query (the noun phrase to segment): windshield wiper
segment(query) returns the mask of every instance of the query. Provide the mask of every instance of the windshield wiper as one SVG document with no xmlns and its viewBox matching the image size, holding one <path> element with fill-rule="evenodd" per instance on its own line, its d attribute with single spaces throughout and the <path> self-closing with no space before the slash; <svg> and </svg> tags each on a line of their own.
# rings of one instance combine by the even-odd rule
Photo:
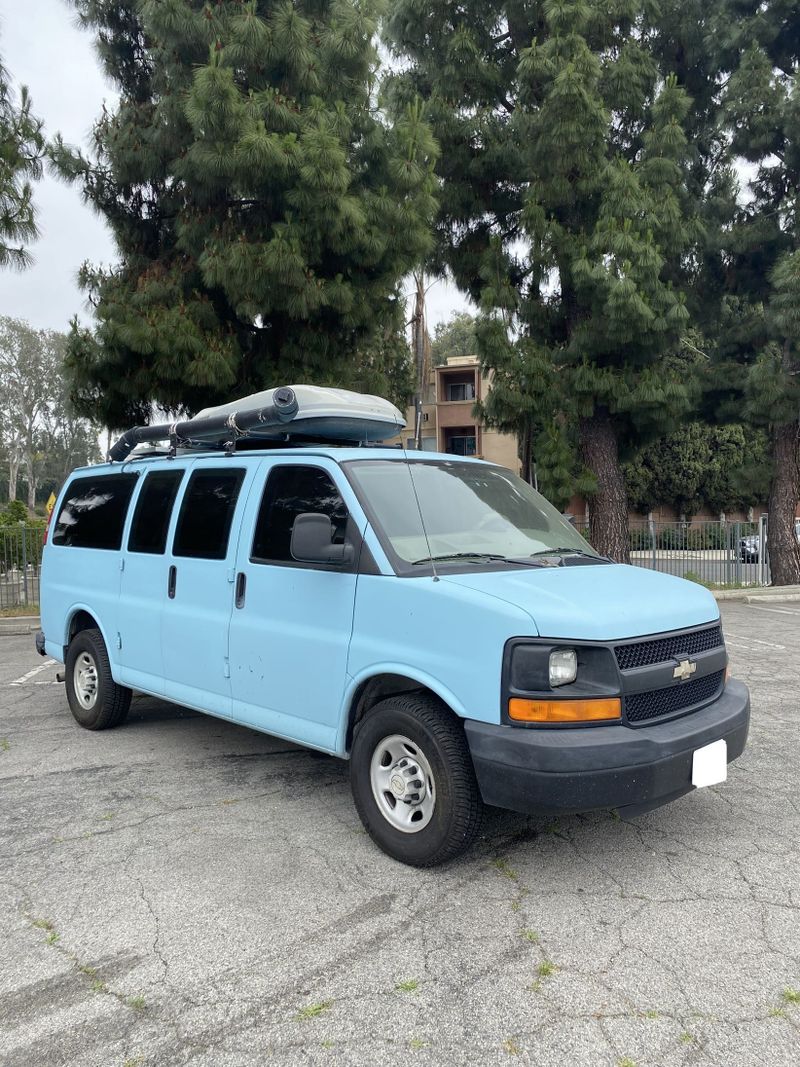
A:
<svg viewBox="0 0 800 1067">
<path fill-rule="evenodd" d="M 536 566 L 545 565 L 540 562 L 529 557 L 507 557 L 503 555 L 479 552 L 472 552 L 464 551 L 437 555 L 433 557 L 429 556 L 413 561 L 412 566 L 433 562 L 439 562 L 456 561 L 464 559 L 469 559 L 478 562 L 501 562 L 519 565 Z"/>
<path fill-rule="evenodd" d="M 531 554 L 532 558 L 548 556 L 567 555 L 574 555 L 583 557 L 601 562 L 611 562 L 609 558 L 585 551 L 579 548 L 571 547 L 556 547 L 551 549 L 541 550 Z"/>
</svg>

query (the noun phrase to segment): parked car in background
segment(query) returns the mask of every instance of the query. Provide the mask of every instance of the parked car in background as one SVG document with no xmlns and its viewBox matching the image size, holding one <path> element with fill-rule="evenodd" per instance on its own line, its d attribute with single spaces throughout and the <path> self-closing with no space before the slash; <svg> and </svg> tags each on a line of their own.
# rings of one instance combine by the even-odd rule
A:
<svg viewBox="0 0 800 1067">
<path fill-rule="evenodd" d="M 760 554 L 760 536 L 757 534 L 752 534 L 740 539 L 739 544 L 739 557 L 743 562 L 750 563 L 758 563 Z M 800 545 L 800 519 L 795 519 L 795 537 Z"/>
</svg>

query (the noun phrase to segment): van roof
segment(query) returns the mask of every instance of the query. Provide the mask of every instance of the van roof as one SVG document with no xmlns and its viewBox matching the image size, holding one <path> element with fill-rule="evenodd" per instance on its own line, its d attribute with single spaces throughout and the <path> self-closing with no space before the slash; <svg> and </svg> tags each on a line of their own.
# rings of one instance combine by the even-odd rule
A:
<svg viewBox="0 0 800 1067">
<path fill-rule="evenodd" d="M 251 449 L 242 452 L 224 453 L 219 450 L 193 450 L 178 454 L 170 461 L 192 463 L 197 460 L 217 459 L 221 462 L 275 458 L 293 458 L 322 457 L 330 459 L 339 464 L 355 460 L 378 460 L 403 462 L 408 459 L 417 462 L 441 461 L 479 463 L 487 462 L 475 457 L 459 456 L 448 453 L 408 450 L 391 446 L 381 447 L 340 447 L 323 445 L 298 447 Z M 166 451 L 147 454 L 132 455 L 122 462 L 106 462 L 75 469 L 74 473 L 80 470 L 89 470 L 95 473 L 117 473 L 170 458 Z"/>
</svg>

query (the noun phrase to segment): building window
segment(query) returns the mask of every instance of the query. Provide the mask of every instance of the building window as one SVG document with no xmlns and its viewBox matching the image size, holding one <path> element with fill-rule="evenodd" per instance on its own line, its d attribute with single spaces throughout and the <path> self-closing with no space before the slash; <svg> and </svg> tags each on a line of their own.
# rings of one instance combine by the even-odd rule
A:
<svg viewBox="0 0 800 1067">
<path fill-rule="evenodd" d="M 473 456 L 477 454 L 477 436 L 474 428 L 453 428 L 445 431 L 444 452 L 461 456 Z"/>
<path fill-rule="evenodd" d="M 470 382 L 452 382 L 446 384 L 446 397 L 448 401 L 469 401 L 475 399 L 475 387 L 474 380 Z"/>
</svg>

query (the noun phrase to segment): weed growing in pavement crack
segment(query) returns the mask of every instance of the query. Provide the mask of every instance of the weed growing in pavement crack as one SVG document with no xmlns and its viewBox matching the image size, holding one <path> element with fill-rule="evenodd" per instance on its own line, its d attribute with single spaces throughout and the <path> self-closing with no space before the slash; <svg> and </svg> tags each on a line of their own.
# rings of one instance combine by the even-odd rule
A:
<svg viewBox="0 0 800 1067">
<path fill-rule="evenodd" d="M 415 1037 L 410 1039 L 408 1043 L 410 1050 L 414 1051 L 418 1051 L 428 1046 L 428 1042 L 421 1039 Z"/>
<path fill-rule="evenodd" d="M 137 1011 L 141 1011 L 145 1009 L 146 1005 L 146 1002 L 144 997 L 140 995 L 136 995 L 136 996 L 129 998 L 126 1003 L 132 1008 Z"/>
<path fill-rule="evenodd" d="M 634 1061 L 627 1057 L 625 1057 L 618 1061 L 618 1067 L 637 1067 Z"/>
<path fill-rule="evenodd" d="M 398 982 L 395 986 L 395 991 L 408 993 L 411 992 L 416 992 L 419 990 L 420 984 L 419 980 L 415 979 L 409 979 Z"/>
<path fill-rule="evenodd" d="M 0 738 L 0 751 L 6 752 L 10 750 L 10 742 L 5 738 Z"/>
<path fill-rule="evenodd" d="M 37 928 L 51 931 L 54 929 L 54 925 L 51 920 L 44 918 L 37 918 L 32 920 L 31 921 L 31 925 Z"/>
<path fill-rule="evenodd" d="M 526 929 L 522 931 L 522 937 L 526 940 L 534 944 L 538 944 L 540 939 L 539 940 L 539 935 L 536 930 L 530 929 Z"/>
<path fill-rule="evenodd" d="M 502 1046 L 509 1055 L 518 1055 L 521 1053 L 521 1049 L 514 1039 L 509 1038 L 504 1041 L 503 1042 Z"/>
<path fill-rule="evenodd" d="M 537 974 L 540 979 L 548 977 L 552 975 L 556 968 L 552 961 L 545 959 L 537 966 Z"/>
<path fill-rule="evenodd" d="M 48 934 L 46 940 L 47 944 L 55 944 L 61 938 L 58 932 L 52 929 Z"/>
<path fill-rule="evenodd" d="M 782 996 L 785 1003 L 796 1004 L 800 1003 L 800 991 L 790 987 L 784 989 Z"/>
<path fill-rule="evenodd" d="M 492 860 L 492 864 L 498 872 L 510 880 L 517 881 L 519 876 L 515 870 L 510 865 L 506 859 L 502 857 Z"/>
<path fill-rule="evenodd" d="M 305 1021 L 317 1017 L 332 1007 L 333 1001 L 328 1001 L 307 1005 L 301 1008 L 295 1016 L 295 1021 Z"/>
<path fill-rule="evenodd" d="M 694 1037 L 690 1032 L 684 1032 L 680 1034 L 679 1040 L 683 1043 L 690 1043 L 694 1041 Z"/>
<path fill-rule="evenodd" d="M 649 1019 L 659 1019 L 660 1015 L 659 1011 L 655 1009 L 648 1009 L 644 1014 L 645 1017 Z"/>
<path fill-rule="evenodd" d="M 787 1017 L 785 1010 L 781 1007 L 777 1006 L 774 1006 L 770 1008 L 768 1013 L 770 1017 L 785 1018 Z"/>
</svg>

